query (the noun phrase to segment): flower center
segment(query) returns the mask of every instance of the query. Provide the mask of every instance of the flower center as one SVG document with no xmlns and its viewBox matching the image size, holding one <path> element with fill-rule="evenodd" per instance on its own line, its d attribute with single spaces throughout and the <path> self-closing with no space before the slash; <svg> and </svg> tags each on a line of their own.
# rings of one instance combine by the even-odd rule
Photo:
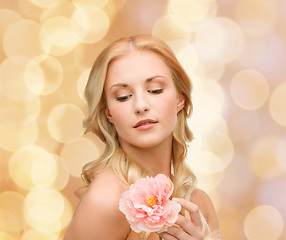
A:
<svg viewBox="0 0 286 240">
<path fill-rule="evenodd" d="M 154 204 L 155 206 L 156 200 L 154 196 L 152 196 L 147 199 L 146 200 L 147 205 L 150 207 L 152 207 Z"/>
</svg>

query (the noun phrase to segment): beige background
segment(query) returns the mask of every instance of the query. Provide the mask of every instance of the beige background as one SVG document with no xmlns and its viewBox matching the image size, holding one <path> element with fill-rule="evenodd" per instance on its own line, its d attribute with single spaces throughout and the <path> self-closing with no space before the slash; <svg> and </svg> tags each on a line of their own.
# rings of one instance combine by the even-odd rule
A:
<svg viewBox="0 0 286 240">
<path fill-rule="evenodd" d="M 0 239 L 7 240 L 61 239 L 79 201 L 72 192 L 83 185 L 80 175 L 82 165 L 96 158 L 103 148 L 99 140 L 90 134 L 84 135 L 81 125 L 87 110 L 81 96 L 89 71 L 95 58 L 104 46 L 117 38 L 142 33 L 154 34 L 169 44 L 192 79 L 194 87 L 193 94 L 194 112 L 189 124 L 196 138 L 190 145 L 188 162 L 199 178 L 199 186 L 209 193 L 217 210 L 223 239 L 281 240 L 286 238 L 286 66 L 286 1 L 282 0 L 83 0 L 0 0 L 0 192 Z"/>
</svg>

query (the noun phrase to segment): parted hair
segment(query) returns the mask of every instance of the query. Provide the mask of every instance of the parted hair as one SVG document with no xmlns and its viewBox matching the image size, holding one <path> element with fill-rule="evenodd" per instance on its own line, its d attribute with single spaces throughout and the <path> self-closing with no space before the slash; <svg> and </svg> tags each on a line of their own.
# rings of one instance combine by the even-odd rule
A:
<svg viewBox="0 0 286 240">
<path fill-rule="evenodd" d="M 136 35 L 114 41 L 103 50 L 96 59 L 92 67 L 85 90 L 85 97 L 88 107 L 88 116 L 84 123 L 85 132 L 92 132 L 98 136 L 105 144 L 105 148 L 101 156 L 84 166 L 82 170 L 82 178 L 89 184 L 96 175 L 107 166 L 111 166 L 120 179 L 130 186 L 139 178 L 145 177 L 149 175 L 148 171 L 131 159 L 127 158 L 120 145 L 116 130 L 113 124 L 109 122 L 105 114 L 106 104 L 104 86 L 108 69 L 110 63 L 134 50 L 145 51 L 150 51 L 158 55 L 166 64 L 169 68 L 178 94 L 184 97 L 185 103 L 184 107 L 177 115 L 177 121 L 174 129 L 172 133 L 172 163 L 174 171 L 173 179 L 174 187 L 174 192 L 173 196 L 190 200 L 191 194 L 196 185 L 196 177 L 186 164 L 185 160 L 187 152 L 187 143 L 193 139 L 193 135 L 188 126 L 187 122 L 187 118 L 191 115 L 193 108 L 191 97 L 192 84 L 188 76 L 172 51 L 167 44 L 159 39 L 149 35 Z M 186 216 L 188 214 L 183 211 L 182 214 Z"/>
</svg>

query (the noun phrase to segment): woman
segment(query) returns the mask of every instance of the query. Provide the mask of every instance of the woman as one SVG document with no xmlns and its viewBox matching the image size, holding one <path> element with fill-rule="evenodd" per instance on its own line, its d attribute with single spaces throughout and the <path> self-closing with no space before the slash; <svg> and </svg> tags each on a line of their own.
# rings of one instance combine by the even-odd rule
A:
<svg viewBox="0 0 286 240">
<path fill-rule="evenodd" d="M 186 141 L 192 141 L 192 134 L 188 127 L 186 119 L 192 111 L 192 103 L 190 98 L 191 82 L 174 55 L 165 43 L 151 36 L 141 35 L 117 40 L 105 49 L 96 60 L 91 71 L 85 92 L 85 96 L 89 107 L 89 116 L 85 123 L 86 131 L 93 131 L 106 145 L 103 155 L 94 161 L 84 166 L 82 176 L 89 185 L 87 190 L 83 196 L 65 237 L 65 240 L 74 239 L 120 240 L 127 239 L 159 239 L 159 236 L 165 240 L 180 239 L 207 239 L 212 231 L 219 235 L 218 222 L 214 208 L 207 194 L 195 187 L 196 178 L 184 162 L 187 149 Z M 138 234 L 132 231 L 125 217 L 119 210 L 119 200 L 123 192 L 139 178 L 147 176 L 154 176 L 162 172 L 171 178 L 174 184 L 174 197 L 178 198 L 183 210 L 175 225 L 168 228 L 166 232 L 160 233 L 144 233 Z"/>
</svg>

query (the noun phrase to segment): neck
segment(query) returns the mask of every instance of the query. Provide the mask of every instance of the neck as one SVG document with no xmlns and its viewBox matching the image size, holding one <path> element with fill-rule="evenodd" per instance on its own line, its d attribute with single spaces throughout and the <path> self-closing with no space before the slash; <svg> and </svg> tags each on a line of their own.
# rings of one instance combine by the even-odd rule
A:
<svg viewBox="0 0 286 240">
<path fill-rule="evenodd" d="M 171 169 L 172 147 L 172 136 L 170 136 L 170 137 L 160 144 L 152 147 L 150 148 L 140 148 L 133 145 L 130 145 L 125 143 L 121 144 L 121 146 L 126 156 L 136 162 L 144 168 L 147 169 L 151 176 L 154 176 L 161 173 L 166 175 L 167 176 L 171 177 Z"/>
</svg>

